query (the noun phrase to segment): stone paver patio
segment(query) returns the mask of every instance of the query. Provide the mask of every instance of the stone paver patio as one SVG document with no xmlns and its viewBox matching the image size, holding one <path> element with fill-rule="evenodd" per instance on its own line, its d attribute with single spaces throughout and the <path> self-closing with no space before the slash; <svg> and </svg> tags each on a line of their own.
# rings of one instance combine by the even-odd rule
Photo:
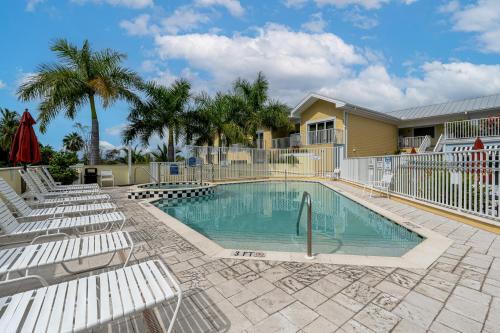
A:
<svg viewBox="0 0 500 333">
<path fill-rule="evenodd" d="M 207 256 L 141 207 L 136 200 L 126 199 L 127 188 L 116 188 L 109 191 L 130 220 L 127 227 L 136 243 L 136 257 L 140 260 L 151 257 L 160 257 L 176 275 L 186 295 L 175 328 L 176 332 L 408 332 L 500 332 L 500 236 L 384 198 L 372 198 L 371 202 L 452 239 L 455 243 L 427 270 L 398 269 L 394 268 L 248 260 L 218 259 Z M 172 304 L 165 304 L 152 311 L 115 325 L 114 330 L 142 331 L 163 328 L 172 312 Z M 342 183 L 335 183 L 342 189 L 356 195 L 361 195 L 361 190 Z M 56 270 L 57 281 L 62 280 Z M 64 276 L 64 280 L 75 276 Z"/>
</svg>

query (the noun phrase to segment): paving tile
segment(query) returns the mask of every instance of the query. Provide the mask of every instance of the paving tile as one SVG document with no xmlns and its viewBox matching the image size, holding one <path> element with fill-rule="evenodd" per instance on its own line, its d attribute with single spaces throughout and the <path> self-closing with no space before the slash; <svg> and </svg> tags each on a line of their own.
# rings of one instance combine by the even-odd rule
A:
<svg viewBox="0 0 500 333">
<path fill-rule="evenodd" d="M 325 296 L 329 298 L 331 297 L 342 290 L 344 288 L 336 284 L 325 278 L 323 278 L 311 284 L 310 287 Z"/>
<path fill-rule="evenodd" d="M 378 295 L 372 300 L 372 303 L 385 309 L 385 310 L 392 311 L 397 305 L 400 301 L 401 300 L 389 294 L 383 293 L 383 292 Z"/>
<path fill-rule="evenodd" d="M 280 311 L 280 313 L 286 317 L 291 323 L 300 328 L 301 328 L 307 325 L 317 318 L 319 315 L 315 312 L 300 302 L 296 301 Z"/>
<path fill-rule="evenodd" d="M 425 283 L 419 283 L 413 290 L 427 296 L 435 299 L 439 301 L 444 302 L 448 297 L 450 293 L 445 291 L 441 289 L 436 288 Z"/>
<path fill-rule="evenodd" d="M 335 301 L 341 305 L 354 312 L 357 312 L 361 310 L 365 305 L 341 293 L 339 293 L 335 295 L 335 296 L 330 299 L 334 301 Z"/>
<path fill-rule="evenodd" d="M 252 301 L 250 301 L 238 307 L 238 310 L 255 325 L 257 323 L 268 317 L 268 314 L 264 311 Z"/>
<path fill-rule="evenodd" d="M 339 331 L 347 333 L 373 333 L 374 331 L 368 328 L 357 321 L 353 319 L 351 319 L 345 323 L 340 329 Z"/>
<path fill-rule="evenodd" d="M 293 273 L 289 271 L 285 268 L 280 265 L 269 269 L 262 273 L 261 274 L 262 277 L 271 282 L 275 282 L 279 280 L 292 274 Z"/>
<path fill-rule="evenodd" d="M 261 296 L 255 300 L 255 303 L 261 307 L 265 311 L 269 314 L 271 314 L 280 310 L 295 301 L 295 299 L 280 289 L 276 288 L 271 291 Z"/>
<path fill-rule="evenodd" d="M 291 295 L 309 307 L 313 309 L 314 309 L 319 305 L 327 300 L 328 298 L 316 291 L 310 287 L 307 287 Z"/>
<path fill-rule="evenodd" d="M 367 327 L 377 332 L 388 332 L 397 324 L 400 319 L 397 315 L 385 310 L 384 309 L 373 304 L 369 304 L 353 318 L 358 321 Z"/>
<path fill-rule="evenodd" d="M 459 333 L 459 331 L 453 329 L 440 323 L 441 322 L 434 321 L 429 329 L 430 332 L 435 333 Z"/>
<path fill-rule="evenodd" d="M 423 327 L 419 326 L 413 322 L 403 318 L 399 322 L 396 326 L 392 331 L 392 333 L 424 333 L 428 331 Z"/>
<path fill-rule="evenodd" d="M 250 290 L 254 293 L 259 296 L 264 294 L 270 291 L 274 288 L 273 284 L 262 278 L 261 278 L 254 280 L 245 285 L 246 288 Z"/>
<path fill-rule="evenodd" d="M 214 287 L 223 295 L 223 296 L 227 298 L 232 296 L 244 290 L 245 288 L 243 285 L 236 280 L 231 280 L 220 283 Z"/>
<path fill-rule="evenodd" d="M 303 328 L 304 333 L 329 333 L 334 332 L 337 330 L 338 326 L 334 325 L 333 323 L 321 316 L 320 316 L 312 322 L 310 324 Z"/>
<path fill-rule="evenodd" d="M 460 332 L 470 333 L 481 332 L 482 324 L 473 320 L 467 318 L 461 315 L 446 309 L 443 309 L 439 315 L 436 319 L 439 322 L 443 324 Z"/>
<path fill-rule="evenodd" d="M 338 303 L 332 300 L 328 300 L 319 306 L 316 310 L 317 312 L 338 326 L 341 326 L 356 313 L 344 307 Z"/>
<path fill-rule="evenodd" d="M 244 290 L 228 298 L 228 299 L 233 305 L 237 307 L 247 302 L 256 298 L 257 296 L 252 290 L 248 289 L 244 289 Z"/>
<path fill-rule="evenodd" d="M 410 290 L 402 287 L 391 282 L 384 280 L 376 286 L 376 289 L 391 295 L 397 298 L 403 298 L 406 294 L 410 292 Z"/>
<path fill-rule="evenodd" d="M 345 288 L 342 292 L 345 295 L 363 304 L 367 304 L 369 302 L 378 295 L 380 291 L 361 282 L 358 281 Z"/>
<path fill-rule="evenodd" d="M 300 330 L 289 321 L 280 313 L 275 313 L 262 321 L 253 327 L 246 330 L 249 333 L 260 333 L 264 332 L 268 333 L 281 332 L 296 332 Z"/>
<path fill-rule="evenodd" d="M 304 288 L 306 286 L 290 276 L 288 276 L 274 283 L 275 286 L 280 288 L 289 294 L 292 294 Z"/>
<path fill-rule="evenodd" d="M 397 272 L 395 272 L 390 275 L 389 276 L 389 280 L 394 283 L 402 287 L 409 289 L 413 288 L 417 283 L 418 280 L 413 279 L 405 275 L 401 274 Z"/>
</svg>

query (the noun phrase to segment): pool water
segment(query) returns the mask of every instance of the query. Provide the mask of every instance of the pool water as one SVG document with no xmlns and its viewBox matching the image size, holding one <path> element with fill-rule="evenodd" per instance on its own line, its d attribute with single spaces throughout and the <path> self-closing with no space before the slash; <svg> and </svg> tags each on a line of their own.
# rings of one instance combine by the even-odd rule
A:
<svg viewBox="0 0 500 333">
<path fill-rule="evenodd" d="M 312 199 L 313 252 L 381 256 L 401 256 L 421 242 L 422 237 L 329 188 L 319 183 L 310 182 L 288 181 L 290 182 L 261 182 L 218 185 L 214 195 L 180 200 L 164 199 L 156 201 L 155 205 L 173 217 L 226 248 L 252 250 L 260 250 L 298 252 L 306 252 L 307 205 L 304 208 L 299 226 L 299 236 L 296 232 L 297 219 L 303 192 L 308 190 Z"/>
</svg>

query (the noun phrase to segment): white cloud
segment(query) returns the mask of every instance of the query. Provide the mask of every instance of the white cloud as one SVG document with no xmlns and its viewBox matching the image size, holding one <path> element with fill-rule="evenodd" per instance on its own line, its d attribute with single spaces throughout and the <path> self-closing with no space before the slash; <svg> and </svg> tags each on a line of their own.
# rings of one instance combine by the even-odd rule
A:
<svg viewBox="0 0 500 333">
<path fill-rule="evenodd" d="M 301 8 L 309 1 L 307 0 L 284 0 L 283 2 L 286 7 L 291 8 Z"/>
<path fill-rule="evenodd" d="M 401 0 L 404 4 L 409 5 L 410 5 L 418 1 L 419 0 Z"/>
<path fill-rule="evenodd" d="M 310 34 L 303 32 L 294 32 L 283 26 L 270 24 L 259 30 L 256 36 L 248 36 L 236 35 L 232 37 L 210 34 L 189 34 L 176 36 L 168 35 L 155 37 L 159 56 L 163 59 L 175 58 L 187 60 L 191 68 L 203 70 L 210 73 L 216 83 L 227 84 L 233 81 L 237 76 L 254 77 L 257 71 L 262 70 L 273 82 L 276 88 L 283 89 L 293 89 L 299 87 L 307 87 L 312 80 L 320 85 L 340 78 L 349 72 L 348 65 L 361 64 L 366 62 L 362 55 L 357 54 L 353 46 L 347 44 L 335 35 L 330 33 Z"/>
<path fill-rule="evenodd" d="M 355 10 L 347 11 L 345 14 L 343 18 L 345 21 L 349 22 L 354 26 L 361 29 L 371 29 L 378 25 L 378 21 L 375 17 L 370 17 L 361 13 L 361 11 L 357 8 L 353 9 Z"/>
<path fill-rule="evenodd" d="M 129 35 L 136 36 L 143 36 L 151 33 L 151 28 L 150 30 L 149 24 L 150 16 L 146 14 L 142 14 L 130 21 L 128 20 L 122 20 L 120 23 L 120 27 L 126 30 Z"/>
<path fill-rule="evenodd" d="M 153 0 L 72 0 L 72 2 L 83 4 L 90 2 L 96 3 L 98 4 L 105 3 L 114 6 L 118 6 L 130 8 L 135 9 L 140 9 L 148 7 L 152 7 L 154 3 Z"/>
<path fill-rule="evenodd" d="M 458 5 L 454 4 L 447 8 L 448 12 L 452 12 L 452 20 L 454 24 L 454 30 L 458 31 L 476 33 L 482 51 L 487 52 L 500 52 L 500 1 L 496 0 L 478 0 L 475 4 L 467 6 L 461 9 Z"/>
<path fill-rule="evenodd" d="M 123 123 L 107 128 L 105 128 L 105 132 L 107 135 L 114 136 L 121 136 L 124 129 L 126 128 L 127 124 Z"/>
<path fill-rule="evenodd" d="M 210 20 L 208 16 L 204 14 L 198 12 L 191 8 L 192 7 L 184 6 L 176 9 L 172 15 L 162 20 L 162 26 L 167 33 L 174 34 L 184 31 L 190 31 L 197 28 L 201 24 L 206 23 Z"/>
<path fill-rule="evenodd" d="M 324 20 L 321 12 L 317 12 L 319 13 L 312 14 L 310 18 L 310 21 L 303 24 L 300 26 L 304 29 L 314 33 L 319 33 L 323 32 L 327 25 L 327 22 Z"/>
<path fill-rule="evenodd" d="M 6 85 L 1 79 L 0 81 L 0 89 L 2 89 L 6 87 Z"/>
<path fill-rule="evenodd" d="M 453 0 L 438 7 L 438 11 L 442 13 L 452 13 L 458 11 L 460 8 L 460 4 L 458 0 Z"/>
<path fill-rule="evenodd" d="M 107 141 L 101 140 L 99 142 L 100 150 L 104 152 L 115 149 L 120 149 L 121 147 L 113 145 L 113 144 Z"/>
<path fill-rule="evenodd" d="M 26 10 L 31 12 L 35 11 L 37 5 L 45 1 L 43 0 L 28 0 L 26 4 Z"/>
<path fill-rule="evenodd" d="M 347 43 L 332 33 L 310 33 L 293 31 L 284 26 L 268 24 L 252 36 L 237 35 L 229 36 L 210 34 L 159 35 L 155 39 L 158 55 L 162 60 L 181 59 L 187 62 L 190 69 L 185 71 L 180 75 L 189 75 L 193 70 L 207 73 L 208 79 L 201 79 L 195 74 L 196 89 L 205 89 L 209 91 L 227 89 L 237 76 L 253 79 L 258 71 L 262 70 L 270 80 L 271 94 L 292 105 L 296 104 L 307 92 L 314 91 L 347 100 L 353 103 L 383 111 L 415 105 L 419 105 L 500 92 L 500 65 L 484 65 L 458 61 L 446 63 L 428 61 L 415 66 L 415 70 L 406 76 L 391 75 L 384 63 L 384 57 L 376 52 L 361 49 Z M 163 75 L 164 82 L 171 82 L 176 75 L 164 70 Z"/>
<path fill-rule="evenodd" d="M 238 0 L 196 0 L 196 4 L 203 7 L 220 6 L 224 7 L 234 16 L 242 16 L 244 13 L 244 9 L 241 5 L 240 1 Z"/>
<path fill-rule="evenodd" d="M 390 2 L 390 0 L 315 0 L 315 1 L 318 6 L 333 5 L 333 6 L 341 8 L 346 7 L 352 5 L 358 5 L 365 8 L 366 9 L 377 9 L 381 7 L 383 5 Z"/>
</svg>

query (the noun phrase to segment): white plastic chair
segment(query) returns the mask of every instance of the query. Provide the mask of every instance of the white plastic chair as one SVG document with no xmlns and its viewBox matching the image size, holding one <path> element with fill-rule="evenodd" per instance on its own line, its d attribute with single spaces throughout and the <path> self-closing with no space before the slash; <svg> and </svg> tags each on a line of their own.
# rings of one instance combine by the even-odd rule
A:
<svg viewBox="0 0 500 333">
<path fill-rule="evenodd" d="M 69 238 L 58 240 L 5 249 L 0 250 L 0 278 L 1 276 L 0 285 L 10 283 L 36 279 L 44 286 L 48 286 L 47 282 L 42 276 L 32 273 L 31 271 L 60 264 L 66 272 L 73 274 L 85 271 L 97 269 L 108 266 L 119 251 L 128 251 L 128 255 L 123 267 L 127 266 L 133 252 L 134 246 L 133 240 L 128 232 L 118 231 L 116 232 L 99 234 L 87 236 L 79 238 Z M 66 265 L 70 262 L 79 261 L 85 258 L 100 256 L 110 254 L 112 255 L 106 263 L 76 271 L 71 269 Z M 21 277 L 11 278 L 14 273 L 18 273 Z"/>
<path fill-rule="evenodd" d="M 85 203 L 78 205 L 73 204 L 73 202 L 60 203 L 56 206 L 50 207 L 32 207 L 26 203 L 26 201 L 14 191 L 6 181 L 0 177 L 0 195 L 9 206 L 13 210 L 17 213 L 17 217 L 26 220 L 34 219 L 39 220 L 43 218 L 82 215 L 96 214 L 116 210 L 117 208 L 116 204 L 109 202 L 105 202 Z"/>
<path fill-rule="evenodd" d="M 364 194 L 367 187 L 370 189 L 370 197 L 372 197 L 373 191 L 373 190 L 377 190 L 382 192 L 386 194 L 388 198 L 389 196 L 389 191 L 392 181 L 393 177 L 393 173 L 384 173 L 384 174 L 381 180 L 374 181 L 370 181 L 364 186 L 363 190 L 363 194 Z"/>
<path fill-rule="evenodd" d="M 177 302 L 167 333 L 171 332 L 182 301 L 182 292 L 177 282 L 163 263 L 158 260 L 152 260 L 130 266 L 49 286 L 0 298 L 0 324 L 3 332 L 30 332 L 34 331 L 47 332 L 87 332 L 128 316 L 138 314 L 147 309 L 153 308 L 161 303 L 177 298 Z"/>
<path fill-rule="evenodd" d="M 101 188 L 103 186 L 103 182 L 112 182 L 112 184 L 113 188 L 115 184 L 115 180 L 112 170 L 103 170 L 101 171 L 100 180 L 100 184 Z"/>
</svg>

